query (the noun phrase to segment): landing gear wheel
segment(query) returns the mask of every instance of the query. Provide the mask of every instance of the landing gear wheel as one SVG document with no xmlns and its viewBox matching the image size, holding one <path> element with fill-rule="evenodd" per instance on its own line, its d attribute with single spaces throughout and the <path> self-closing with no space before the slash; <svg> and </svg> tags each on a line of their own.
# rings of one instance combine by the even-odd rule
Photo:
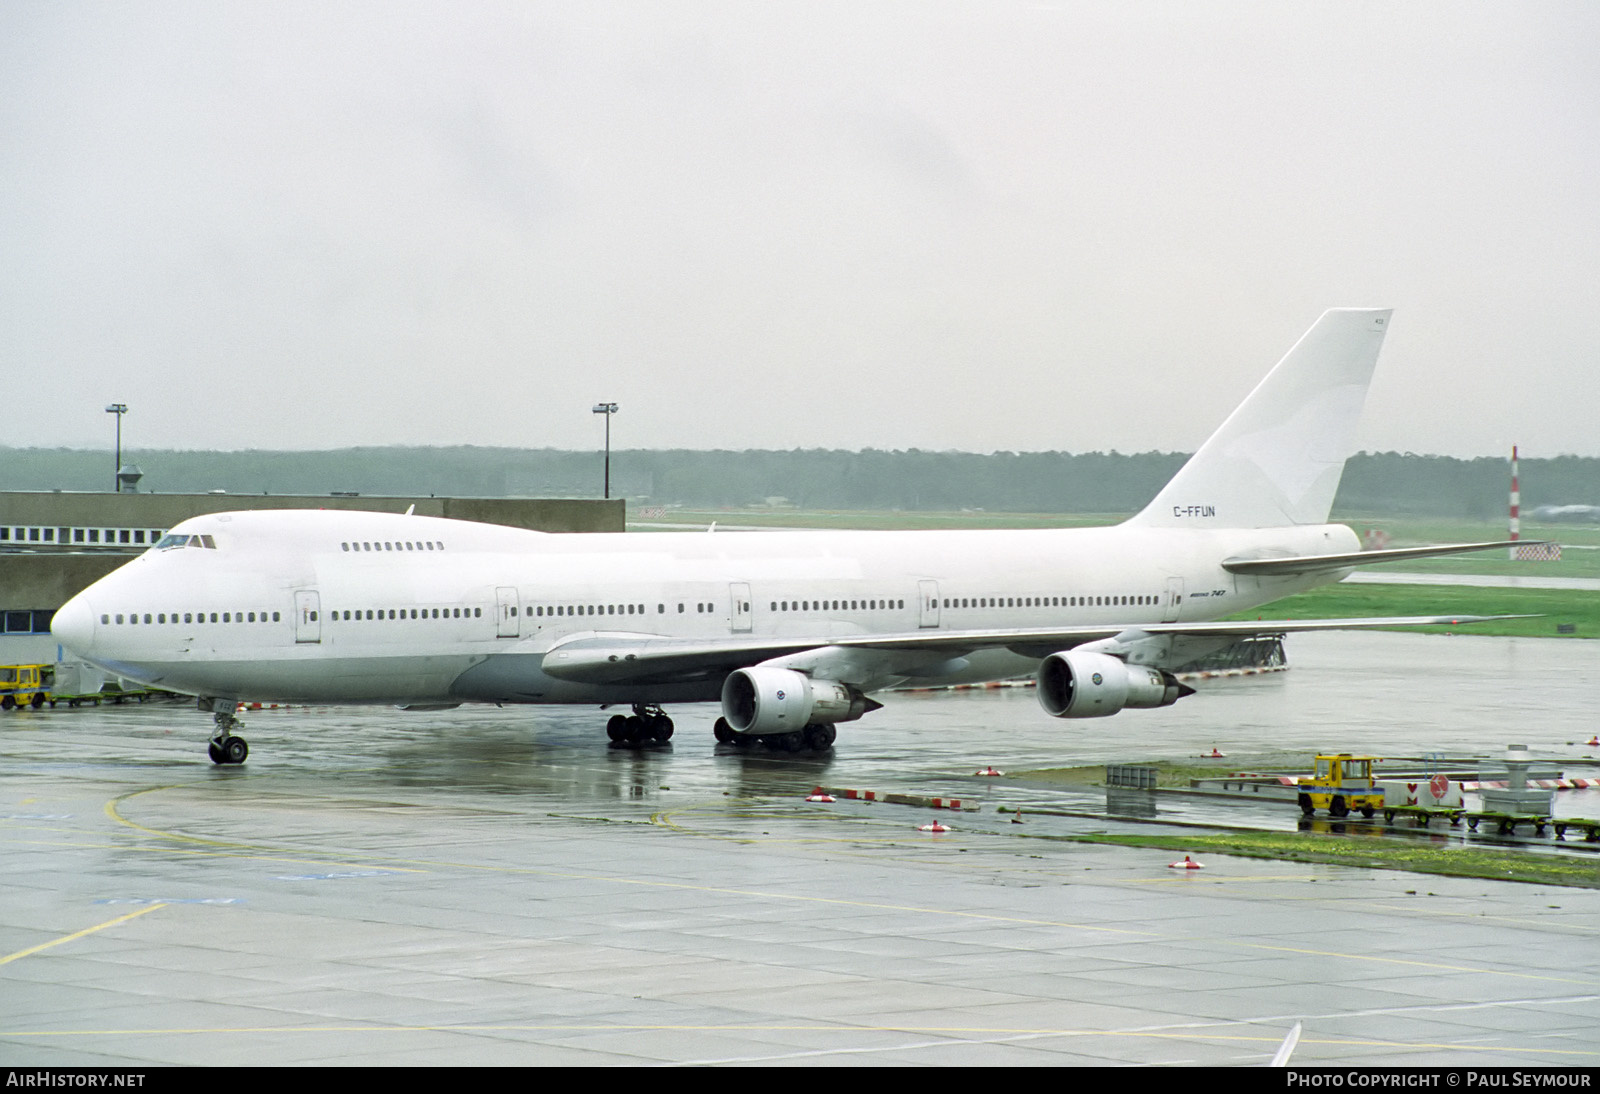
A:
<svg viewBox="0 0 1600 1094">
<path fill-rule="evenodd" d="M 713 730 L 716 741 L 723 744 L 732 744 L 736 742 L 740 735 L 735 732 L 724 718 L 719 716 L 714 723 Z"/>
<path fill-rule="evenodd" d="M 836 728 L 831 724 L 809 724 L 803 732 L 805 745 L 814 751 L 824 751 L 830 748 L 836 738 Z"/>
<path fill-rule="evenodd" d="M 248 746 L 244 739 L 234 735 L 232 731 L 243 727 L 243 723 L 235 716 L 238 706 L 237 700 L 207 698 L 199 698 L 199 709 L 212 711 L 216 728 L 208 750 L 213 762 L 221 764 L 238 764 L 243 762 L 248 754 Z"/>
<path fill-rule="evenodd" d="M 673 735 L 674 724 L 661 708 L 652 704 L 637 703 L 632 706 L 633 714 L 629 716 L 615 715 L 608 721 L 607 734 L 613 742 L 636 745 L 654 742 L 668 742 Z"/>
<path fill-rule="evenodd" d="M 798 752 L 806 747 L 806 738 L 803 731 L 795 731 L 777 735 L 771 738 L 778 747 L 787 752 Z"/>
</svg>

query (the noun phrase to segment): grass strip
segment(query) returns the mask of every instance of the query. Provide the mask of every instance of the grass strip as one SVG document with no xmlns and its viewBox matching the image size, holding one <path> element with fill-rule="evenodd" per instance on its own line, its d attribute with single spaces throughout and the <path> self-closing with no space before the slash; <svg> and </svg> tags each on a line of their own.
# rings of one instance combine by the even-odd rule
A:
<svg viewBox="0 0 1600 1094">
<path fill-rule="evenodd" d="M 1241 857 L 1392 870 L 1457 877 L 1600 889 L 1600 863 L 1536 853 L 1515 853 L 1466 847 L 1408 846 L 1376 838 L 1358 839 L 1271 832 L 1235 832 L 1187 836 L 1104 833 L 1029 835 L 1033 838 L 1155 849 L 1189 855 L 1222 854 Z"/>
<path fill-rule="evenodd" d="M 1600 638 L 1600 591 L 1584 590 L 1415 585 L 1336 584 L 1279 600 L 1231 618 L 1240 619 L 1306 619 L 1403 615 L 1455 614 L 1468 615 L 1535 614 L 1537 618 L 1509 619 L 1459 626 L 1396 628 L 1427 633 L 1457 633 L 1502 636 Z M 1557 628 L 1564 623 L 1573 627 L 1570 635 L 1559 634 Z"/>
</svg>

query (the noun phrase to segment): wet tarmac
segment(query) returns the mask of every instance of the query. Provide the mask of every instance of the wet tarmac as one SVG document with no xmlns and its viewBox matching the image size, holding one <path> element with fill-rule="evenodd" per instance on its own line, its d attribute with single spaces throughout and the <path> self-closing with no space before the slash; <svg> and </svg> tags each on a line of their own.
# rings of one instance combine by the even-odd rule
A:
<svg viewBox="0 0 1600 1094">
<path fill-rule="evenodd" d="M 209 719 L 177 704 L 11 713 L 0 724 L 0 1064 L 520 1063 L 1265 1063 L 1293 1022 L 1304 1023 L 1296 1064 L 1594 1065 L 1600 1061 L 1600 891 L 1217 857 L 1196 873 L 1169 870 L 1170 853 L 1051 841 L 1053 832 L 1116 831 L 1138 822 L 1105 817 L 1106 792 L 971 774 L 1188 757 L 1213 749 L 1263 760 L 1333 749 L 1397 756 L 1497 754 L 1513 740 L 1562 765 L 1598 757 L 1592 645 L 1575 641 L 1380 634 L 1295 636 L 1289 673 L 1210 682 L 1178 707 L 1073 723 L 1045 718 L 1028 689 L 895 694 L 872 716 L 842 728 L 833 753 L 789 755 L 714 745 L 711 707 L 673 709 L 679 732 L 668 747 L 608 748 L 598 710 L 470 708 L 430 713 L 358 708 L 289 709 L 248 714 L 249 763 L 217 769 L 204 756 Z M 1294 828 L 1294 807 L 1159 797 L 1150 821 Z M 906 806 L 802 800 L 816 784 L 980 799 L 980 813 L 936 813 Z M 993 810 L 1004 802 L 1084 814 L 1011 824 Z M 937 836 L 916 829 L 937 818 L 953 829 Z"/>
</svg>

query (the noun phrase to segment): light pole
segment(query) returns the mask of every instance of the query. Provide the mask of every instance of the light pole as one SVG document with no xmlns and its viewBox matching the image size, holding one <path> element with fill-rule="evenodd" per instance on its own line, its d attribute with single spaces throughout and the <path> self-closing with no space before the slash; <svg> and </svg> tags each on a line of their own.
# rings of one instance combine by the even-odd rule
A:
<svg viewBox="0 0 1600 1094">
<path fill-rule="evenodd" d="M 115 492 L 121 493 L 121 482 L 120 473 L 121 469 L 120 438 L 121 420 L 123 415 L 127 413 L 128 409 L 127 404 L 115 403 L 107 406 L 104 412 L 116 415 L 116 449 L 114 475 Z"/>
<path fill-rule="evenodd" d="M 604 415 L 606 424 L 605 435 L 604 497 L 609 500 L 609 433 L 611 416 L 617 412 L 618 404 L 614 402 L 596 404 L 592 409 L 592 413 Z"/>
</svg>

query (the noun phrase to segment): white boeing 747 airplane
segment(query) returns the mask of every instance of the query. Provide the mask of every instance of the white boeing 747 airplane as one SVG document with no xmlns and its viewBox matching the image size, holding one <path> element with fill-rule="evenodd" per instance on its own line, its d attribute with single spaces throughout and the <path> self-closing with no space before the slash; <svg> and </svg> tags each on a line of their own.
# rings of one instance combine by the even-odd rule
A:
<svg viewBox="0 0 1600 1094">
<path fill-rule="evenodd" d="M 838 725 L 881 706 L 868 696 L 883 689 L 990 681 L 1035 672 L 1041 705 L 1052 717 L 1081 718 L 1170 704 L 1192 692 L 1170 670 L 1246 636 L 1323 629 L 1474 621 L 1482 616 L 1219 622 L 1220 618 L 1343 577 L 1356 565 L 1506 545 L 1474 544 L 1363 552 L 1353 531 L 1327 521 L 1391 312 L 1328 310 L 1143 511 L 1117 527 L 1063 530 L 670 534 L 551 534 L 421 516 L 339 511 L 256 511 L 204 516 L 185 521 L 144 554 L 76 596 L 55 614 L 53 630 L 64 647 L 118 675 L 197 697 L 216 722 L 209 753 L 216 763 L 241 763 L 249 753 L 235 714 L 241 701 L 394 704 L 413 709 L 445 709 L 465 702 L 632 705 L 607 724 L 612 740 L 667 739 L 673 730 L 662 704 L 721 700 L 718 740 L 762 739 L 782 749 L 828 748 Z"/>
</svg>

